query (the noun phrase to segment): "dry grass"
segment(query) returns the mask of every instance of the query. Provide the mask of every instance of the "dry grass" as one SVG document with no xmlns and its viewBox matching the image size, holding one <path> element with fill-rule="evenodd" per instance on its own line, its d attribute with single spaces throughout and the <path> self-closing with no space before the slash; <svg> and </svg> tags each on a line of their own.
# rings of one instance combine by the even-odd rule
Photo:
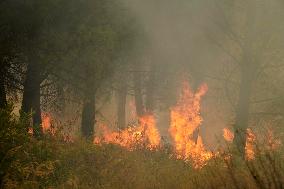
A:
<svg viewBox="0 0 284 189">
<path fill-rule="evenodd" d="M 229 146 L 227 150 L 211 160 L 202 169 L 196 170 L 189 163 L 171 158 L 171 150 L 168 148 L 153 152 L 145 150 L 128 151 L 120 147 L 111 145 L 97 146 L 82 140 L 69 143 L 60 140 L 60 136 L 54 137 L 47 136 L 41 140 L 35 140 L 27 134 L 23 134 L 23 123 L 16 120 L 7 112 L 2 111 L 0 116 L 1 130 L 0 134 L 1 140 L 0 144 L 1 156 L 0 172 L 1 180 L 1 188 L 76 188 L 80 189 L 97 188 L 105 188 L 114 189 L 129 188 L 133 189 L 158 188 L 168 189 L 177 188 L 194 188 L 234 188 L 238 189 L 249 188 L 264 188 L 271 189 L 284 187 L 284 182 L 283 149 L 272 151 L 258 146 L 257 151 L 256 159 L 252 161 L 245 161 L 234 152 L 233 148 Z M 234 158 L 227 158 L 231 156 Z"/>
</svg>

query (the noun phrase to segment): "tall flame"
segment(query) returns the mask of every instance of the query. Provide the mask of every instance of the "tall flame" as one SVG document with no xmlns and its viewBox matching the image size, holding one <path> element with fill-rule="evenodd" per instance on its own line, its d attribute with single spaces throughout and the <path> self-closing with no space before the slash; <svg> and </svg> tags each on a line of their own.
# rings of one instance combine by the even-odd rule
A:
<svg viewBox="0 0 284 189">
<path fill-rule="evenodd" d="M 212 157 L 212 153 L 207 151 L 204 146 L 202 139 L 198 132 L 199 132 L 199 128 L 202 122 L 202 118 L 200 114 L 200 105 L 201 97 L 205 95 L 208 89 L 206 83 L 200 86 L 196 93 L 193 93 L 190 87 L 186 81 L 183 85 L 182 93 L 175 107 L 171 108 L 171 112 L 170 116 L 171 120 L 169 132 L 173 141 L 175 153 L 177 158 L 187 160 L 192 160 L 195 167 L 201 167 Z"/>
<path fill-rule="evenodd" d="M 156 149 L 160 146 L 161 138 L 159 133 L 156 127 L 156 122 L 153 114 L 148 114 L 139 118 L 139 125 L 134 127 L 129 127 L 123 130 L 115 132 L 116 131 L 111 131 L 108 127 L 104 125 L 100 125 L 97 131 L 101 133 L 101 136 L 97 136 L 93 139 L 95 144 L 100 144 L 104 143 L 109 144 L 116 144 L 126 148 L 129 150 L 133 150 L 137 147 L 145 147 L 148 149 L 152 150 Z"/>
<path fill-rule="evenodd" d="M 247 134 L 246 139 L 245 152 L 245 156 L 247 160 L 251 160 L 255 159 L 255 145 L 254 145 L 256 140 L 256 136 L 250 128 L 248 128 L 247 131 L 246 136 Z"/>
<path fill-rule="evenodd" d="M 145 115 L 140 118 L 140 130 L 143 129 L 144 131 L 144 136 L 147 137 L 143 140 L 147 140 L 147 147 L 150 149 L 154 149 L 160 146 L 161 139 L 160 135 L 156 126 L 156 122 L 154 116 L 151 114 L 147 115 Z"/>
</svg>

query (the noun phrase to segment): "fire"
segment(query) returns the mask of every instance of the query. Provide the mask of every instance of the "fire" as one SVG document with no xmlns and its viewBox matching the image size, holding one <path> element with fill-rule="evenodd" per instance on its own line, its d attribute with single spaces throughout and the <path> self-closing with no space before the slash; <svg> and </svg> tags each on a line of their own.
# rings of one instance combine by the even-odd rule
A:
<svg viewBox="0 0 284 189">
<path fill-rule="evenodd" d="M 247 160 L 251 160 L 255 159 L 255 147 L 254 145 L 256 140 L 256 136 L 252 131 L 252 130 L 248 128 L 247 131 L 246 143 L 245 148 L 245 154 L 246 152 L 245 156 Z"/>
<path fill-rule="evenodd" d="M 41 116 L 42 120 L 42 124 L 41 125 L 43 133 L 48 133 L 46 132 L 51 131 L 53 133 L 51 126 L 51 118 L 49 114 L 47 113 L 42 113 Z M 29 127 L 28 130 L 28 134 L 33 135 L 34 133 L 34 131 L 32 127 Z"/>
<path fill-rule="evenodd" d="M 274 150 L 278 149 L 281 145 L 281 140 L 276 138 L 274 135 L 273 130 L 271 128 L 267 128 L 267 133 L 266 140 L 267 138 L 266 144 L 267 142 L 267 148 L 270 150 Z"/>
<path fill-rule="evenodd" d="M 52 126 L 52 122 L 51 115 L 48 113 L 43 113 L 41 114 L 42 120 L 42 129 L 43 133 L 48 133 L 48 132 L 53 135 L 55 135 L 56 131 L 57 130 L 53 127 Z"/>
<path fill-rule="evenodd" d="M 213 154 L 205 149 L 202 139 L 198 132 L 200 126 L 202 122 L 202 118 L 200 114 L 200 105 L 201 97 L 205 95 L 208 89 L 206 83 L 200 86 L 196 93 L 193 93 L 188 83 L 184 83 L 182 93 L 175 107 L 171 108 L 171 112 L 170 116 L 171 120 L 169 131 L 173 141 L 176 158 L 187 160 L 192 160 L 195 167 L 201 167 L 211 158 Z"/>
<path fill-rule="evenodd" d="M 156 122 L 154 116 L 150 114 L 151 115 L 146 115 L 141 117 L 140 120 L 140 125 L 141 129 L 143 129 L 144 134 L 146 138 L 147 141 L 148 139 L 148 146 L 146 146 L 150 149 L 154 149 L 160 146 L 161 139 L 160 135 L 156 126 Z"/>
<path fill-rule="evenodd" d="M 47 113 L 42 113 L 41 118 L 42 116 L 42 129 L 45 134 L 48 130 L 52 129 L 51 128 L 51 118 L 49 114 Z"/>
<path fill-rule="evenodd" d="M 28 128 L 28 133 L 29 135 L 33 135 L 34 131 L 33 133 L 33 128 L 31 127 Z"/>
<path fill-rule="evenodd" d="M 246 134 L 245 154 L 245 156 L 247 160 L 251 160 L 255 159 L 255 146 L 256 136 L 250 128 L 248 128 Z M 223 131 L 223 136 L 225 140 L 231 143 L 233 142 L 234 138 L 234 133 L 230 130 L 228 128 L 224 128 Z"/>
<path fill-rule="evenodd" d="M 246 159 L 249 160 L 254 160 L 255 158 L 255 152 L 256 134 L 251 130 L 253 129 L 248 128 L 247 131 L 246 136 L 245 155 Z M 280 140 L 275 138 L 273 132 L 271 128 L 267 130 L 267 134 L 265 136 L 264 142 L 266 146 L 269 150 L 276 150 L 281 145 L 281 141 Z M 224 128 L 223 131 L 223 136 L 225 140 L 229 142 L 233 142 L 234 137 L 234 133 L 227 128 Z"/>
<path fill-rule="evenodd" d="M 233 142 L 234 137 L 234 133 L 230 130 L 228 128 L 224 128 L 223 131 L 223 136 L 225 140 L 229 142 Z"/>
<path fill-rule="evenodd" d="M 116 144 L 126 148 L 129 150 L 132 150 L 138 147 L 144 147 L 151 150 L 157 149 L 160 145 L 161 139 L 160 135 L 156 127 L 156 122 L 154 116 L 155 115 L 150 114 L 142 116 L 139 120 L 139 126 L 129 127 L 123 130 L 117 132 L 113 131 L 111 131 L 108 127 L 104 125 L 100 125 L 98 129 L 98 132 L 100 132 L 102 136 L 97 136 L 93 139 L 95 144 L 100 144 L 104 143 L 109 144 Z"/>
<path fill-rule="evenodd" d="M 192 161 L 194 168 L 202 168 L 209 160 L 215 156 L 218 156 L 219 152 L 214 153 L 207 150 L 199 133 L 200 126 L 203 120 L 200 114 L 201 108 L 201 99 L 206 93 L 208 89 L 206 84 L 201 85 L 196 92 L 192 91 L 188 83 L 185 82 L 179 99 L 176 105 L 170 109 L 170 128 L 168 130 L 173 142 L 174 157 L 186 161 Z M 94 143 L 98 145 L 104 144 L 115 144 L 123 147 L 129 150 L 133 150 L 142 147 L 151 150 L 155 150 L 161 147 L 161 138 L 156 125 L 156 121 L 153 114 L 148 114 L 139 118 L 139 121 L 138 125 L 118 131 L 114 131 L 105 125 L 101 124 L 97 129 L 97 136 L 94 137 Z M 251 160 L 255 159 L 255 150 L 256 136 L 251 129 L 247 129 L 246 135 L 245 156 L 247 160 Z M 232 143 L 234 139 L 234 132 L 227 128 L 223 128 L 223 136 L 226 141 Z M 272 132 L 268 132 L 268 144 L 273 148 L 279 144 L 279 142 L 273 138 Z M 231 154 L 224 158 L 231 159 Z"/>
</svg>

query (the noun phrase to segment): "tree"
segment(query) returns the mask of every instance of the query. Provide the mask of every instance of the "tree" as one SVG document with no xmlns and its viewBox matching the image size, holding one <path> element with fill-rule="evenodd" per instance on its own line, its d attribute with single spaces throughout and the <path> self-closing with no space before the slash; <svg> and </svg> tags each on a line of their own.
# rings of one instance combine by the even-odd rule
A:
<svg viewBox="0 0 284 189">
<path fill-rule="evenodd" d="M 34 134 L 38 137 L 42 135 L 41 124 L 41 84 L 47 77 L 49 73 L 47 73 L 47 60 L 50 60 L 49 48 L 54 47 L 55 41 L 51 36 L 53 31 L 48 28 L 54 28 L 58 23 L 56 20 L 60 10 L 59 5 L 60 2 L 49 1 L 45 2 L 41 2 L 30 0 L 29 1 L 15 2 L 11 6 L 13 7 L 13 11 L 22 10 L 13 16 L 13 21 L 17 24 L 15 30 L 21 30 L 21 40 L 18 44 L 20 50 L 24 55 L 26 59 L 26 75 L 24 83 L 22 106 L 22 111 L 26 113 L 32 112 Z"/>
<path fill-rule="evenodd" d="M 120 60 L 126 60 L 125 58 L 129 52 L 129 48 L 133 42 L 133 39 L 135 35 L 136 27 L 132 25 L 133 23 L 129 14 L 117 1 L 96 1 L 86 1 L 78 7 L 76 0 L 69 5 L 72 9 L 72 13 L 71 18 L 75 20 L 70 23 L 72 32 L 65 32 L 68 39 L 65 44 L 70 48 L 63 59 L 63 63 L 60 67 L 53 65 L 58 68 L 54 73 L 60 79 L 64 80 L 66 84 L 73 89 L 74 93 L 82 103 L 82 109 L 81 132 L 83 137 L 92 139 L 97 112 L 96 103 L 97 99 L 102 95 L 109 95 L 103 92 L 109 93 L 110 90 L 103 90 L 113 86 L 107 82 L 114 74 L 114 70 L 120 66 L 116 65 L 120 63 L 127 64 Z"/>
<path fill-rule="evenodd" d="M 261 2 L 255 1 L 243 2 L 233 1 L 220 3 L 214 2 L 216 20 L 213 21 L 216 27 L 215 31 L 208 35 L 210 40 L 222 50 L 229 59 L 231 70 L 224 79 L 227 97 L 230 99 L 234 98 L 236 100 L 230 100 L 235 110 L 235 135 L 234 142 L 243 156 L 245 153 L 245 149 L 247 130 L 250 126 L 253 120 L 251 116 L 256 111 L 253 107 L 253 99 L 258 98 L 264 86 L 256 88 L 261 79 L 268 68 L 276 66 L 280 68 L 283 62 L 279 62 L 283 49 L 279 42 L 284 40 L 281 36 L 281 32 L 283 28 L 280 23 L 281 11 L 275 11 L 279 2 L 276 0 L 272 2 Z M 236 95 L 232 93 L 228 93 L 228 88 L 232 89 Z M 233 82 L 237 80 L 239 82 Z M 213 37 L 211 36 L 217 34 Z M 267 94 L 262 96 L 267 96 Z"/>
</svg>

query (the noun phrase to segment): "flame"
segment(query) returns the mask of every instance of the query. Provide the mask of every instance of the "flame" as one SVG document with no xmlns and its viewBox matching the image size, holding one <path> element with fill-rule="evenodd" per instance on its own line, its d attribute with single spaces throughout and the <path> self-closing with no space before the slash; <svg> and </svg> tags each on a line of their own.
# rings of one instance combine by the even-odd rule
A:
<svg viewBox="0 0 284 189">
<path fill-rule="evenodd" d="M 161 139 L 160 135 L 156 126 L 156 122 L 154 116 L 150 114 L 148 115 L 143 116 L 139 119 L 140 121 L 140 127 L 142 127 L 145 133 L 146 138 L 148 141 L 148 146 L 146 146 L 150 149 L 154 149 L 160 146 Z"/>
<path fill-rule="evenodd" d="M 43 113 L 41 114 L 42 120 L 42 129 L 45 134 L 48 130 L 52 129 L 51 128 L 51 118 L 49 114 L 47 113 Z"/>
<path fill-rule="evenodd" d="M 34 132 L 32 127 L 29 127 L 28 129 L 28 133 L 29 135 L 33 135 Z"/>
<path fill-rule="evenodd" d="M 197 167 L 201 167 L 211 158 L 213 154 L 205 149 L 202 139 L 198 132 L 200 126 L 202 122 L 202 118 L 200 115 L 200 105 L 201 97 L 205 95 L 208 89 L 206 83 L 200 86 L 196 93 L 193 93 L 190 87 L 186 81 L 183 86 L 182 93 L 175 107 L 171 108 L 170 116 L 171 120 L 169 131 L 173 141 L 174 145 L 175 154 L 178 159 L 193 160 L 194 166 Z"/>
<path fill-rule="evenodd" d="M 43 133 L 48 133 L 48 131 L 51 135 L 55 135 L 56 131 L 57 130 L 53 127 L 52 126 L 52 119 L 50 114 L 48 113 L 43 113 L 41 114 L 42 120 L 42 129 Z"/>
<path fill-rule="evenodd" d="M 229 142 L 233 142 L 234 137 L 234 133 L 229 129 L 228 128 L 224 128 L 223 131 L 223 136 L 225 140 Z"/>
<path fill-rule="evenodd" d="M 256 140 L 256 136 L 250 128 L 248 128 L 246 134 L 245 154 L 245 158 L 248 160 L 252 160 L 255 159 L 255 145 L 254 145 Z M 228 128 L 224 128 L 223 131 L 223 136 L 225 140 L 231 143 L 233 142 L 234 138 L 234 132 L 233 132 L 229 129 Z"/>
<path fill-rule="evenodd" d="M 127 128 L 118 132 L 112 131 L 105 125 L 101 124 L 99 127 L 97 132 L 101 133 L 102 136 L 97 136 L 93 139 L 95 144 L 100 144 L 104 143 L 109 144 L 116 144 L 126 148 L 129 150 L 132 150 L 138 147 L 145 147 L 148 149 L 152 150 L 156 149 L 160 146 L 161 138 L 159 133 L 156 127 L 156 122 L 153 114 L 148 114 L 139 118 L 139 124 L 138 126 L 130 127 Z"/>
<path fill-rule="evenodd" d="M 255 159 L 255 147 L 254 145 L 256 140 L 256 136 L 250 128 L 248 128 L 247 131 L 245 150 L 245 156 L 247 160 L 251 160 Z"/>
<path fill-rule="evenodd" d="M 201 85 L 198 90 L 194 93 L 187 82 L 185 82 L 182 91 L 181 95 L 176 105 L 171 108 L 170 117 L 170 125 L 169 132 L 173 142 L 174 156 L 185 161 L 192 161 L 194 168 L 201 168 L 214 156 L 218 156 L 219 152 L 214 153 L 207 150 L 199 133 L 200 126 L 203 120 L 200 114 L 201 108 L 201 99 L 206 93 L 208 89 L 206 84 Z M 94 143 L 98 145 L 104 144 L 114 144 L 119 145 L 129 150 L 132 150 L 143 147 L 151 150 L 155 150 L 161 147 L 161 138 L 156 125 L 156 121 L 153 114 L 148 114 L 139 118 L 139 124 L 135 126 L 126 128 L 126 129 L 118 131 L 113 131 L 103 124 L 100 124 L 97 129 L 97 136 L 94 137 Z M 255 159 L 255 148 L 256 136 L 251 129 L 247 129 L 246 136 L 245 155 L 247 160 L 251 160 Z M 234 138 L 234 133 L 227 128 L 223 128 L 223 136 L 226 141 L 233 142 Z M 268 144 L 273 147 L 279 144 L 273 137 L 272 132 L 268 132 Z M 224 157 L 228 161 L 232 155 L 230 154 Z M 136 105 L 130 104 L 134 107 Z"/>
<path fill-rule="evenodd" d="M 46 132 L 51 131 L 51 118 L 49 114 L 47 113 L 41 113 L 42 124 L 41 125 L 43 133 L 48 133 Z M 32 127 L 29 127 L 28 130 L 28 134 L 33 135 L 34 133 L 34 131 Z"/>
<path fill-rule="evenodd" d="M 268 128 L 267 131 L 267 139 L 266 144 L 267 142 L 267 148 L 271 150 L 275 150 L 279 148 L 281 145 L 282 144 L 280 139 L 275 138 L 273 131 L 271 128 Z"/>
</svg>

